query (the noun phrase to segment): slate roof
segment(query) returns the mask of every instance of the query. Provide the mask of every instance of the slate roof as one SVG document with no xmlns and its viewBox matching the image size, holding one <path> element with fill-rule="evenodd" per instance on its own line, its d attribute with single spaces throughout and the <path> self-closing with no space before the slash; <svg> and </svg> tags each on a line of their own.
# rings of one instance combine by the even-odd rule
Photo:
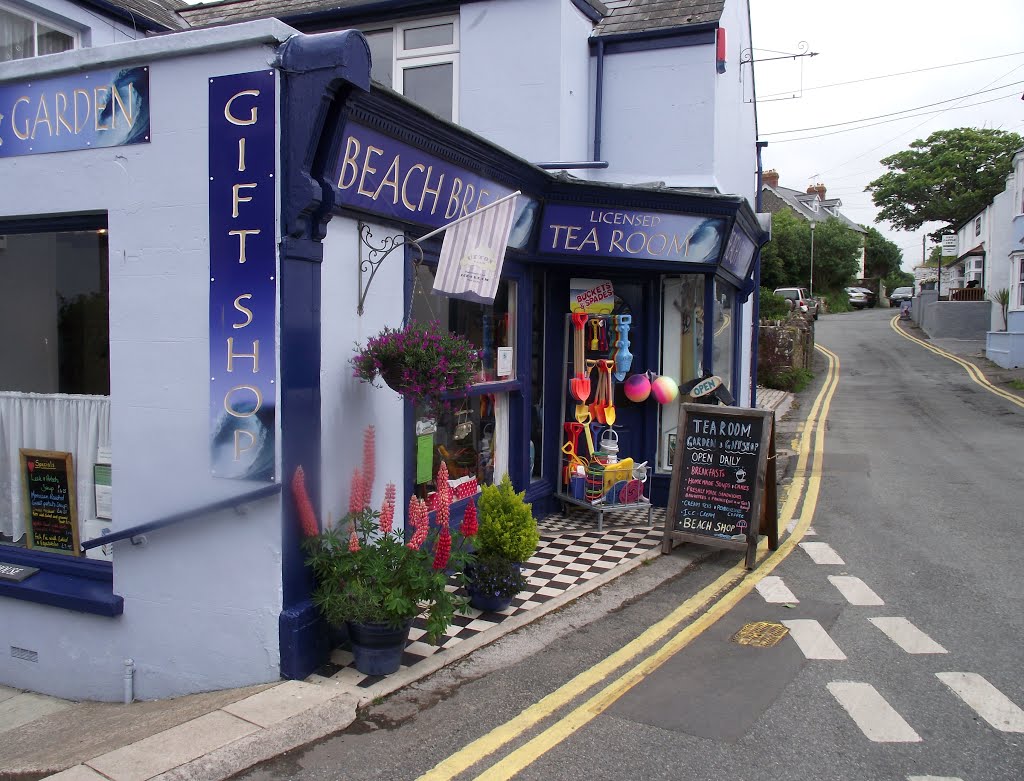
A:
<svg viewBox="0 0 1024 781">
<path fill-rule="evenodd" d="M 866 229 L 844 215 L 838 210 L 842 203 L 840 199 L 836 198 L 826 199 L 818 204 L 819 208 L 815 211 L 810 204 L 819 199 L 817 193 L 808 193 L 779 186 L 773 187 L 764 183 L 763 190 L 773 194 L 807 221 L 816 223 L 824 222 L 831 217 L 836 217 L 849 228 L 859 233 L 867 233 Z M 835 209 L 834 213 L 827 209 Z"/>
<path fill-rule="evenodd" d="M 587 5 L 604 18 L 596 24 L 595 35 L 602 36 L 673 29 L 706 22 L 720 21 L 725 0 L 603 0 L 577 0 Z M 187 6 L 180 12 L 190 25 L 197 27 L 238 22 L 267 17 L 292 18 L 313 13 L 328 15 L 333 11 L 339 18 L 370 17 L 380 8 L 380 0 L 222 0 L 224 1 Z M 458 2 L 434 4 L 440 8 L 432 9 L 429 3 L 410 1 L 410 12 L 418 15 L 449 12 L 458 6 Z M 132 0 L 136 2 L 157 2 L 157 0 Z M 390 16 L 396 15 L 392 8 Z"/>
<path fill-rule="evenodd" d="M 90 6 L 109 16 L 114 15 L 122 19 L 130 26 L 134 21 L 137 27 L 149 31 L 180 30 L 187 29 L 189 25 L 177 12 L 182 9 L 188 8 L 188 4 L 182 0 L 114 0 L 110 2 L 92 2 L 88 0 L 82 0 L 81 4 Z M 116 13 L 123 9 L 123 14 Z"/>
</svg>

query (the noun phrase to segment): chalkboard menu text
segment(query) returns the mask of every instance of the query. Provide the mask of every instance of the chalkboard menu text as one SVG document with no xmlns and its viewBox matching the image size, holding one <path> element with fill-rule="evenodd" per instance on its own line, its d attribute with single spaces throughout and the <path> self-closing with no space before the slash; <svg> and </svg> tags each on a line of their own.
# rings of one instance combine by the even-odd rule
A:
<svg viewBox="0 0 1024 781">
<path fill-rule="evenodd" d="M 67 452 L 41 451 L 20 449 L 27 525 L 27 547 L 77 556 L 81 556 L 75 489 L 75 477 L 72 454 Z"/>
<path fill-rule="evenodd" d="M 777 547 L 777 519 L 774 472 L 774 413 L 769 411 L 701 404 L 682 404 L 680 408 L 677 441 L 663 547 L 666 553 L 670 552 L 674 539 L 747 551 L 747 566 L 752 568 L 760 532 L 767 532 L 771 549 Z M 771 459 L 771 471 L 766 467 Z"/>
</svg>

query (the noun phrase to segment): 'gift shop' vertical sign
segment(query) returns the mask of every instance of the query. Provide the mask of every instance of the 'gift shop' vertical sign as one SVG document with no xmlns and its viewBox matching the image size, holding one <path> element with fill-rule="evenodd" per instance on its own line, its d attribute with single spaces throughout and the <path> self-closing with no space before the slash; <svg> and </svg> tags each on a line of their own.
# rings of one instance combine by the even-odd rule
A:
<svg viewBox="0 0 1024 781">
<path fill-rule="evenodd" d="M 209 87 L 210 369 L 211 457 L 213 474 L 218 477 L 270 481 L 275 480 L 276 336 L 276 177 L 275 76 L 272 70 L 210 78 Z"/>
</svg>

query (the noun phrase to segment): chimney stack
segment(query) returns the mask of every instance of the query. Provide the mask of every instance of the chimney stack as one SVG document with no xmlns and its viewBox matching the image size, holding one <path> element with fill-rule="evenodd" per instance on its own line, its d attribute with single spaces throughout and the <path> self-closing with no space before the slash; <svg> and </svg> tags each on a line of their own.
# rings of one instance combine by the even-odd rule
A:
<svg viewBox="0 0 1024 781">
<path fill-rule="evenodd" d="M 813 185 L 809 185 L 806 192 L 809 194 L 813 193 L 817 193 L 821 201 L 824 201 L 826 197 L 826 188 L 824 184 L 819 182 L 819 183 Z"/>
<path fill-rule="evenodd" d="M 776 189 L 779 185 L 779 174 L 775 169 L 771 169 L 763 173 L 762 178 L 764 184 Z"/>
</svg>

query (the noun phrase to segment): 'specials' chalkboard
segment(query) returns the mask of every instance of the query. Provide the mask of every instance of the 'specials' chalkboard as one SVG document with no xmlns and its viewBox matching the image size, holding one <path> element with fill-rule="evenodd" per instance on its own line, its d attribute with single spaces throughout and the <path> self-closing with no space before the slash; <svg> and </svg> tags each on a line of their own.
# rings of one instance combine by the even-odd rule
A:
<svg viewBox="0 0 1024 781">
<path fill-rule="evenodd" d="M 676 451 L 663 547 L 669 553 L 673 539 L 736 549 L 748 549 L 748 566 L 752 566 L 759 532 L 767 531 L 772 549 L 777 543 L 774 479 L 770 484 L 767 498 L 771 506 L 766 508 L 765 482 L 770 451 L 774 450 L 774 417 L 771 411 L 699 404 L 682 404 L 680 408 Z M 768 510 L 768 518 L 762 519 L 762 508 Z"/>
<path fill-rule="evenodd" d="M 41 451 L 20 449 L 24 491 L 24 498 L 27 520 L 27 547 L 80 556 L 80 549 L 75 487 L 75 478 L 72 454 L 67 452 Z"/>
</svg>

